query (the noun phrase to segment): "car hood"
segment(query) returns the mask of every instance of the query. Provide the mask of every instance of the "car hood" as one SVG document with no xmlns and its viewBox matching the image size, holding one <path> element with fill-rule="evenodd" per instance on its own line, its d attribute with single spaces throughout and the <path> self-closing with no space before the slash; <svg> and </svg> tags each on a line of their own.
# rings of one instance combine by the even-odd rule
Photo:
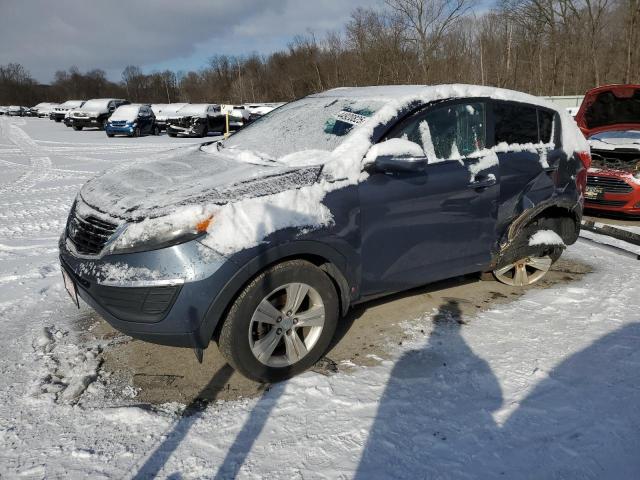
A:
<svg viewBox="0 0 640 480">
<path fill-rule="evenodd" d="M 575 119 L 583 134 L 588 138 L 600 132 L 620 130 L 640 130 L 640 85 L 607 85 L 590 90 L 586 93 Z"/>
<path fill-rule="evenodd" d="M 73 109 L 73 113 L 78 114 L 85 114 L 91 116 L 97 116 L 104 113 L 107 113 L 107 110 L 99 109 L 89 109 L 91 110 L 80 108 L 75 108 L 77 109 Z"/>
<path fill-rule="evenodd" d="M 161 216 L 171 213 L 179 206 L 221 204 L 250 197 L 263 196 L 316 183 L 322 166 L 291 167 L 275 162 L 264 161 L 264 164 L 248 163 L 241 160 L 241 152 L 224 152 L 214 153 L 201 151 L 201 145 L 173 150 L 165 159 L 139 163 L 134 166 L 112 170 L 88 182 L 80 191 L 80 198 L 91 207 L 109 216 L 129 221 L 134 221 Z"/>
</svg>

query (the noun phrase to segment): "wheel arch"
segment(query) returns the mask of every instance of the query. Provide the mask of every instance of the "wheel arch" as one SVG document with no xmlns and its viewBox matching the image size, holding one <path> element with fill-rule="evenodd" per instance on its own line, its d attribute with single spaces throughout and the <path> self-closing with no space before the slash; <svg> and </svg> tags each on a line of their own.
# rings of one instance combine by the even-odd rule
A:
<svg viewBox="0 0 640 480">
<path fill-rule="evenodd" d="M 341 315 L 345 315 L 349 308 L 351 302 L 350 285 L 346 268 L 346 258 L 336 250 L 322 243 L 311 241 L 299 241 L 273 247 L 253 257 L 239 269 L 212 301 L 198 333 L 198 340 L 205 348 L 211 339 L 217 338 L 223 323 L 225 316 L 240 292 L 259 274 L 275 265 L 286 261 L 302 259 L 310 262 L 325 272 L 333 284 L 338 295 Z"/>
<path fill-rule="evenodd" d="M 544 221 L 547 228 L 556 231 L 567 245 L 573 244 L 577 239 L 579 232 L 582 215 L 582 208 L 574 202 L 565 200 L 561 201 L 554 201 L 544 202 L 532 208 L 525 211 L 510 224 L 505 239 L 500 246 L 503 251 L 518 235 L 525 227 L 536 221 Z"/>
</svg>

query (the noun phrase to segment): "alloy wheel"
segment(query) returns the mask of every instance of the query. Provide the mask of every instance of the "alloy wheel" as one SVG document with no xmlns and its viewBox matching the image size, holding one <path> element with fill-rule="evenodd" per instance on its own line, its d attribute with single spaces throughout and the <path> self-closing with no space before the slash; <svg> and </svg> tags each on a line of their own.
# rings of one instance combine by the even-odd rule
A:
<svg viewBox="0 0 640 480">
<path fill-rule="evenodd" d="M 498 281 L 511 286 L 525 286 L 530 285 L 536 282 L 546 275 L 550 268 L 553 262 L 549 255 L 543 256 L 530 256 L 525 258 L 501 267 L 493 271 L 494 275 Z"/>
<path fill-rule="evenodd" d="M 320 294 L 312 287 L 304 283 L 288 283 L 274 290 L 261 301 L 252 316 L 249 328 L 249 343 L 252 353 L 259 362 L 271 367 L 284 367 L 292 365 L 304 358 L 317 342 L 325 325 L 325 308 Z"/>
</svg>

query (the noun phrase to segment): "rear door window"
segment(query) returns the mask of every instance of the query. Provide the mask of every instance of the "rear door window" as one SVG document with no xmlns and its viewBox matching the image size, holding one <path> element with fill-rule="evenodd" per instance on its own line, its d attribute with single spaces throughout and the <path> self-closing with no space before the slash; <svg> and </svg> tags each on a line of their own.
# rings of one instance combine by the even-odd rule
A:
<svg viewBox="0 0 640 480">
<path fill-rule="evenodd" d="M 493 108 L 495 127 L 495 146 L 504 143 L 511 145 L 521 145 L 528 144 L 549 143 L 553 142 L 555 114 L 552 111 L 530 105 L 505 102 L 494 102 L 494 108 Z"/>
<path fill-rule="evenodd" d="M 538 132 L 537 111 L 536 107 L 508 103 L 504 102 L 497 102 L 494 106 L 495 132 L 495 144 L 505 143 L 510 145 L 517 144 L 538 143 Z"/>
</svg>

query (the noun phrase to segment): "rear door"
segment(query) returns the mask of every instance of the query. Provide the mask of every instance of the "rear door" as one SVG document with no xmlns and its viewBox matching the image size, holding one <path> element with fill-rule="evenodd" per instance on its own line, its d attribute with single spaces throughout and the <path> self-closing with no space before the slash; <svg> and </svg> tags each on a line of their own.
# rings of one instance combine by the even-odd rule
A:
<svg viewBox="0 0 640 480">
<path fill-rule="evenodd" d="M 560 129 L 555 127 L 560 124 L 557 113 L 534 105 L 503 101 L 492 101 L 494 132 L 493 143 L 499 160 L 501 181 L 499 203 L 499 226 L 503 227 L 525 210 L 553 197 L 556 192 L 556 186 L 571 180 L 559 178 L 559 172 L 567 171 L 563 166 L 568 158 L 559 146 Z"/>
<path fill-rule="evenodd" d="M 369 167 L 369 177 L 359 184 L 361 212 L 362 295 L 369 295 L 406 289 L 432 281 L 483 269 L 490 261 L 492 247 L 495 243 L 496 202 L 499 188 L 499 175 L 497 162 L 493 153 L 485 149 L 487 134 L 486 102 L 481 99 L 445 103 L 430 107 L 413 115 L 396 126 L 382 139 L 401 138 L 419 144 L 429 161 L 423 172 L 384 173 Z"/>
</svg>

